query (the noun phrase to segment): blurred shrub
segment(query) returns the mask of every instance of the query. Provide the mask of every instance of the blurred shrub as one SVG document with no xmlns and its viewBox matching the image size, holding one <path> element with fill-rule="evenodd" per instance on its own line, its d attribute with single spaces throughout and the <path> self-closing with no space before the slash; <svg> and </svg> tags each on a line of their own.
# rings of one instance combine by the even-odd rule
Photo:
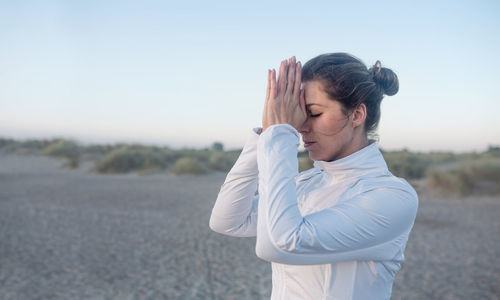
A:
<svg viewBox="0 0 500 300">
<path fill-rule="evenodd" d="M 309 153 L 307 150 L 303 150 L 298 152 L 298 169 L 299 173 L 303 171 L 307 170 L 313 167 L 313 162 L 309 157 Z"/>
<path fill-rule="evenodd" d="M 467 195 L 472 193 L 474 186 L 474 180 L 467 173 L 462 170 L 453 170 L 445 171 L 436 169 L 432 169 L 429 173 L 429 186 L 436 189 L 458 195 Z"/>
<path fill-rule="evenodd" d="M 495 159 L 482 159 L 471 163 L 465 166 L 468 170 L 471 175 L 480 180 L 492 181 L 500 186 L 500 158 Z"/>
<path fill-rule="evenodd" d="M 313 164 L 314 162 L 308 157 L 310 156 L 299 156 L 298 159 L 298 168 L 299 173 L 307 170 L 313 168 Z"/>
<path fill-rule="evenodd" d="M 457 167 L 450 170 L 446 170 L 432 169 L 429 173 L 429 186 L 444 191 L 459 195 L 481 194 L 485 193 L 490 194 L 496 194 L 500 193 L 500 158 L 484 158 L 465 162 Z"/>
<path fill-rule="evenodd" d="M 224 147 L 222 143 L 220 142 L 214 142 L 211 147 L 212 150 L 217 151 L 223 151 Z"/>
<path fill-rule="evenodd" d="M 451 152 L 429 152 L 427 153 L 417 153 L 417 155 L 422 157 L 428 160 L 433 164 L 442 164 L 456 161 L 458 160 L 457 155 Z"/>
<path fill-rule="evenodd" d="M 481 157 L 486 158 L 500 158 L 500 146 L 494 146 L 490 145 L 487 151 L 481 154 Z"/>
<path fill-rule="evenodd" d="M 4 139 L 0 138 L 0 148 L 7 152 L 13 152 L 21 154 L 38 154 L 45 148 L 49 145 L 60 140 L 40 140 L 30 139 L 23 141 L 16 141 L 12 139 Z"/>
<path fill-rule="evenodd" d="M 119 148 L 119 147 L 111 145 L 102 145 L 92 144 L 84 147 L 82 147 L 82 154 L 86 159 L 95 160 L 99 160 L 105 156 L 106 154 L 115 149 Z"/>
<path fill-rule="evenodd" d="M 208 161 L 213 152 L 212 150 L 206 149 L 199 149 L 181 148 L 183 149 L 175 150 L 172 154 L 172 158 L 175 158 L 175 161 L 182 157 L 186 157 L 193 158 L 206 165 L 208 164 Z"/>
<path fill-rule="evenodd" d="M 177 175 L 186 174 L 204 174 L 208 171 L 204 165 L 199 162 L 196 158 L 192 157 L 181 157 L 176 161 L 174 165 L 170 170 L 170 172 Z"/>
<path fill-rule="evenodd" d="M 396 176 L 408 179 L 417 179 L 425 177 L 428 171 L 431 166 L 441 165 L 453 162 L 458 160 L 455 154 L 448 152 L 435 152 L 425 153 L 411 152 L 407 150 L 403 150 L 401 151 L 390 151 L 392 152 L 382 151 L 382 153 L 390 171 Z"/>
<path fill-rule="evenodd" d="M 149 169 L 160 170 L 164 170 L 167 166 L 167 155 L 161 148 L 155 147 L 147 147 L 136 145 L 130 146 L 124 145 L 116 149 L 110 151 L 101 159 L 95 163 L 94 170 L 100 173 L 124 173 L 137 170 L 145 170 Z"/>
<path fill-rule="evenodd" d="M 230 152 L 223 152 L 215 151 L 213 152 L 212 152 L 208 160 L 208 167 L 213 170 L 224 171 L 226 172 L 230 170 L 236 161 L 239 155 L 238 153 Z"/>
<path fill-rule="evenodd" d="M 75 142 L 67 140 L 60 139 L 54 141 L 50 143 L 43 149 L 42 154 L 55 157 L 62 158 L 68 159 L 64 165 L 66 167 L 75 168 L 79 166 L 80 151 L 79 147 Z"/>
<path fill-rule="evenodd" d="M 26 148 L 32 150 L 38 151 L 43 149 L 48 146 L 48 144 L 41 140 L 35 140 L 29 139 L 31 140 L 26 140 L 19 144 L 22 148 Z"/>
<path fill-rule="evenodd" d="M 19 143 L 13 139 L 7 138 L 0 138 L 0 149 L 1 149 L 7 152 L 11 152 L 15 150 L 17 147 Z"/>
<path fill-rule="evenodd" d="M 382 153 L 385 159 L 389 169 L 395 176 L 401 177 L 409 179 L 415 179 L 424 177 L 427 170 L 427 168 L 430 164 L 430 160 L 411 152 L 405 151 L 401 151 L 397 152 L 388 152 Z"/>
<path fill-rule="evenodd" d="M 8 138 L 0 138 L 0 148 L 2 148 L 8 145 L 10 145 L 14 143 L 16 143 L 16 141 L 12 139 Z"/>
<path fill-rule="evenodd" d="M 141 174 L 147 174 L 162 171 L 172 166 L 171 172 L 175 174 L 202 174 L 208 171 L 208 169 L 223 171 L 228 171 L 234 164 L 240 152 L 236 151 L 231 151 L 225 152 L 206 149 L 190 149 L 186 148 L 175 150 L 165 147 L 164 148 L 138 145 L 121 145 L 120 147 L 110 150 L 93 146 L 85 151 L 92 153 L 97 156 L 101 153 L 108 151 L 103 157 L 96 162 L 94 170 L 100 173 L 119 173 L 128 172 L 136 170 Z M 188 159 L 181 160 L 183 157 Z"/>
</svg>

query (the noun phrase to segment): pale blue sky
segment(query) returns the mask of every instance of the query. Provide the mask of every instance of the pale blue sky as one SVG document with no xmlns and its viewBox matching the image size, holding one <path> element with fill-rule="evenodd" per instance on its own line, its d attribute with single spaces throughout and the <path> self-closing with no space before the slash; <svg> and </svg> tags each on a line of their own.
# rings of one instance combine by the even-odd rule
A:
<svg viewBox="0 0 500 300">
<path fill-rule="evenodd" d="M 84 142 L 111 142 L 126 141 L 176 146 L 203 147 L 220 140 L 228 148 L 241 148 L 252 127 L 260 126 L 265 93 L 267 68 L 277 68 L 281 60 L 293 55 L 304 63 L 315 56 L 326 52 L 350 52 L 370 66 L 378 59 L 397 73 L 400 80 L 400 93 L 384 99 L 379 130 L 381 148 L 387 149 L 481 151 L 491 144 L 500 144 L 500 99 L 496 90 L 500 85 L 500 6 L 498 1 L 415 1 L 266 1 L 256 2 L 226 1 L 49 1 L 0 1 L 0 136 L 20 139 L 61 136 Z"/>
</svg>

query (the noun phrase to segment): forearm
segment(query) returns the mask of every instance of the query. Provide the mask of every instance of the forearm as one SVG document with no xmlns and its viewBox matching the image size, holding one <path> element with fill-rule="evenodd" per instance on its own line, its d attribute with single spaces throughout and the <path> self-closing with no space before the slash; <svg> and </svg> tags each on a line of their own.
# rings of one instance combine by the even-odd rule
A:
<svg viewBox="0 0 500 300">
<path fill-rule="evenodd" d="M 249 136 L 241 153 L 235 164 L 229 172 L 219 192 L 217 199 L 213 208 L 210 220 L 210 228 L 215 231 L 223 234 L 235 236 L 255 236 L 257 216 L 257 196 L 255 196 L 258 185 L 258 179 L 257 156 L 256 152 L 258 137 L 259 139 L 258 131 L 255 127 L 250 136 Z"/>
<path fill-rule="evenodd" d="M 298 224 L 302 221 L 302 216 L 298 208 L 295 181 L 298 171 L 297 149 L 299 142 L 297 132 L 289 124 L 273 126 L 263 133 L 258 145 L 258 166 L 260 174 L 259 177 L 260 182 L 259 191 L 261 198 L 261 202 L 259 206 L 259 212 L 261 215 L 259 222 L 259 231 L 266 232 L 273 243 L 276 247 L 281 248 L 285 247 L 291 243 L 290 239 Z"/>
</svg>

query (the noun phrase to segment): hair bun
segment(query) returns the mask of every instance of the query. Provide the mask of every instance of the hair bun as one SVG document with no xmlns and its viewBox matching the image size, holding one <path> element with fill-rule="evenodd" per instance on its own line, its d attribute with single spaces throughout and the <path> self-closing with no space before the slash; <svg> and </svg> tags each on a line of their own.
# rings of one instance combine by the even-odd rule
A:
<svg viewBox="0 0 500 300">
<path fill-rule="evenodd" d="M 394 95 L 398 92 L 399 88 L 399 83 L 397 75 L 390 69 L 381 66 L 381 62 L 377 60 L 376 63 L 368 70 L 372 73 L 374 82 L 382 89 L 383 94 L 390 96 Z"/>
</svg>

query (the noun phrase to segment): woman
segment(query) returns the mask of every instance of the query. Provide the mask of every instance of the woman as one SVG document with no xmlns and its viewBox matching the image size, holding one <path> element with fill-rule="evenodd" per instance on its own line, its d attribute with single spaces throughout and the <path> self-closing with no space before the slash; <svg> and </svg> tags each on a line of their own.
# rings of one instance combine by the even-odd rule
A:
<svg viewBox="0 0 500 300">
<path fill-rule="evenodd" d="M 398 90 L 397 76 L 378 62 L 369 70 L 359 59 L 345 53 L 322 54 L 308 62 L 303 66 L 293 58 L 281 62 L 277 83 L 275 70 L 269 70 L 267 91 L 262 128 L 254 128 L 240 155 L 221 188 L 210 218 L 210 229 L 223 234 L 241 237 L 256 236 L 256 253 L 258 257 L 272 263 L 272 299 L 390 299 L 394 278 L 404 259 L 404 250 L 417 213 L 418 201 L 416 192 L 406 181 L 391 174 L 374 140 L 369 138 L 375 133 L 380 115 L 380 103 L 384 95 L 394 95 Z M 314 168 L 298 173 L 297 148 L 299 144 L 299 132 L 314 164 Z"/>
</svg>

